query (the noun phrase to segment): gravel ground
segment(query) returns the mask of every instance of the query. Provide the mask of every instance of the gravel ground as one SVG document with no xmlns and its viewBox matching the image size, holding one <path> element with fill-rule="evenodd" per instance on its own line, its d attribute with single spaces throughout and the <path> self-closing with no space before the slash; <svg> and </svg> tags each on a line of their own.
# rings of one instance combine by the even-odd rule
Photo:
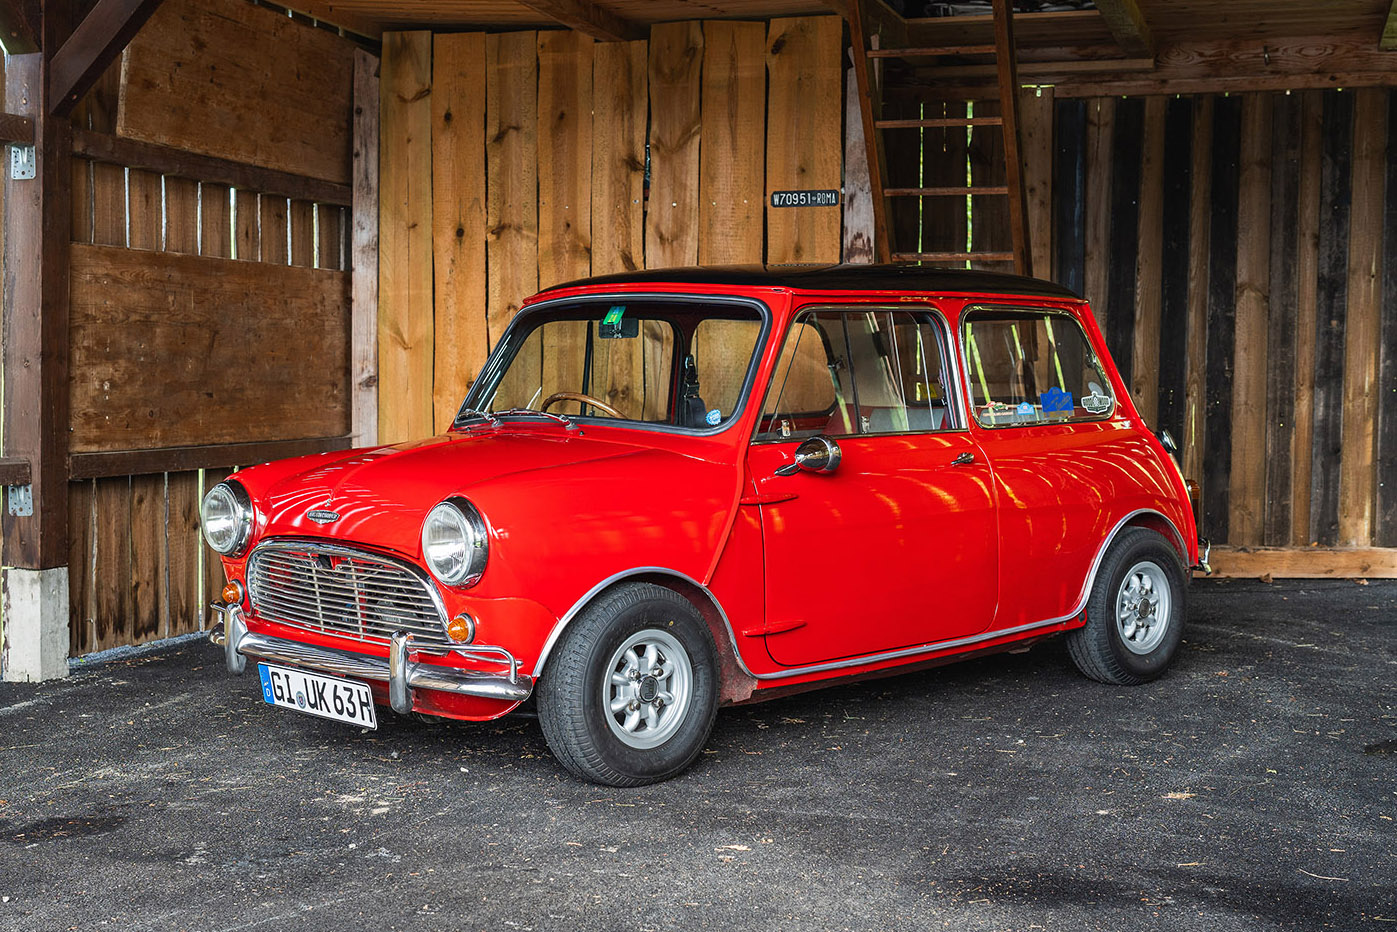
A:
<svg viewBox="0 0 1397 932">
<path fill-rule="evenodd" d="M 189 642 L 137 657 L 80 665 L 68 680 L 36 686 L 0 685 L 0 930 L 515 929 L 1122 930 L 1397 929 L 1397 583 L 1207 581 L 1194 586 L 1186 645 L 1171 675 L 1141 688 L 1109 688 L 1078 677 L 1057 640 L 1030 651 L 723 711 L 704 757 L 690 772 L 665 785 L 621 792 L 577 783 L 553 763 L 535 721 L 521 717 L 485 725 L 428 725 L 382 713 L 381 729 L 369 734 L 263 705 L 254 676 L 230 678 L 213 646 Z"/>
</svg>

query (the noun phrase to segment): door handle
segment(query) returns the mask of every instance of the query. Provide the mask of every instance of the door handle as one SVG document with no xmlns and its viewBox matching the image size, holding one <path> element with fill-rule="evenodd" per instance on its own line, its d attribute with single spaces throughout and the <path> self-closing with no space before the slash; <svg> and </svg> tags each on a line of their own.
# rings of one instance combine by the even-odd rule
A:
<svg viewBox="0 0 1397 932">
<path fill-rule="evenodd" d="M 970 452 L 963 452 L 957 456 L 952 460 L 950 465 L 955 466 L 967 465 L 972 464 L 975 460 L 974 454 Z"/>
</svg>

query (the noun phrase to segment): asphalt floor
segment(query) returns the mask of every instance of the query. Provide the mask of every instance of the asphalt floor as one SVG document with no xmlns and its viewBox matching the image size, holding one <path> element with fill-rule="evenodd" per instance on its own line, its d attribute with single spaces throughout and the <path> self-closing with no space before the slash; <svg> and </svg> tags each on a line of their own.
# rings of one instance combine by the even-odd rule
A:
<svg viewBox="0 0 1397 932">
<path fill-rule="evenodd" d="M 214 646 L 191 641 L 135 657 L 79 665 L 69 679 L 38 685 L 0 684 L 0 930 L 484 929 L 633 930 L 1116 930 L 1397 929 L 1397 581 L 1205 581 L 1194 585 L 1184 650 L 1165 678 L 1134 689 L 1099 685 L 1075 674 L 1060 643 L 864 684 L 847 685 L 722 712 L 704 756 L 678 780 L 638 790 L 611 790 L 576 782 L 552 761 L 535 720 L 520 716 L 484 725 L 428 724 L 382 712 L 380 730 L 369 733 L 264 705 L 255 676 L 229 677 Z"/>
</svg>

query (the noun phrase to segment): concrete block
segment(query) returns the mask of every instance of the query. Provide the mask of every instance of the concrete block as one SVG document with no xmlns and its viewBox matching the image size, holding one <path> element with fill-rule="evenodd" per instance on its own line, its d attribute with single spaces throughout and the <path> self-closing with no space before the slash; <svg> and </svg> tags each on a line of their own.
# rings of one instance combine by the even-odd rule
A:
<svg viewBox="0 0 1397 932">
<path fill-rule="evenodd" d="M 68 674 L 69 634 L 68 567 L 44 570 L 5 568 L 0 576 L 0 610 L 3 614 L 3 635 L 0 639 L 0 672 L 6 682 L 33 682 L 64 677 Z"/>
</svg>

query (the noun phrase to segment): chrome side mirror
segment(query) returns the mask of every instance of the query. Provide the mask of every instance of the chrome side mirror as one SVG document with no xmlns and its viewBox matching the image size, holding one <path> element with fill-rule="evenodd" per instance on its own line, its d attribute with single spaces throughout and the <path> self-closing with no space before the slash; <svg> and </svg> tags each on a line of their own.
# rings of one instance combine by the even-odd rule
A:
<svg viewBox="0 0 1397 932">
<path fill-rule="evenodd" d="M 833 439 L 823 436 L 816 436 L 801 443 L 794 452 L 794 462 L 784 465 L 776 470 L 777 475 L 788 476 L 800 471 L 819 473 L 833 473 L 837 468 L 843 455 L 839 446 Z"/>
</svg>

